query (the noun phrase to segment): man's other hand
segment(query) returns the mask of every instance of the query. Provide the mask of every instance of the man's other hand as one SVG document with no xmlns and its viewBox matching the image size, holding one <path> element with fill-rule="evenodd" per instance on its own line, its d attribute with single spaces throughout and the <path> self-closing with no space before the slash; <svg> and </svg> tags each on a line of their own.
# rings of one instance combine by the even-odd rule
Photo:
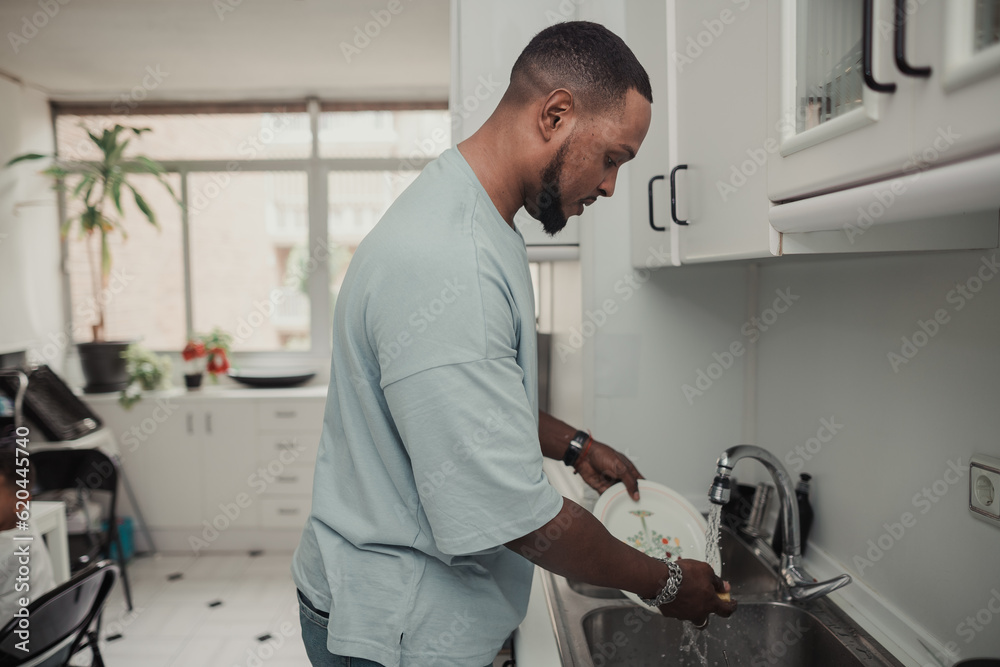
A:
<svg viewBox="0 0 1000 667">
<path fill-rule="evenodd" d="M 624 455 L 610 447 L 595 440 L 592 444 L 584 459 L 575 466 L 576 470 L 587 484 L 600 493 L 602 493 L 616 483 L 623 481 L 631 497 L 635 500 L 639 499 L 638 479 L 644 479 L 632 462 Z"/>
</svg>

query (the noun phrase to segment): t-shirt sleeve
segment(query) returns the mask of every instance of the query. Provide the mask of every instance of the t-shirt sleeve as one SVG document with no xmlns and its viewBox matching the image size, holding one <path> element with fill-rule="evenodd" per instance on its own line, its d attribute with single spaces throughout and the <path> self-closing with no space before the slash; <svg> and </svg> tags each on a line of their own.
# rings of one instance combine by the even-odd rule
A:
<svg viewBox="0 0 1000 667">
<path fill-rule="evenodd" d="M 436 545 L 444 553 L 453 555 L 470 554 L 494 548 L 534 531 L 555 517 L 562 507 L 562 498 L 544 476 L 536 422 L 522 384 L 522 371 L 512 356 L 433 367 L 385 386 L 385 396 L 395 424 L 410 457 L 420 503 L 430 523 Z"/>
</svg>

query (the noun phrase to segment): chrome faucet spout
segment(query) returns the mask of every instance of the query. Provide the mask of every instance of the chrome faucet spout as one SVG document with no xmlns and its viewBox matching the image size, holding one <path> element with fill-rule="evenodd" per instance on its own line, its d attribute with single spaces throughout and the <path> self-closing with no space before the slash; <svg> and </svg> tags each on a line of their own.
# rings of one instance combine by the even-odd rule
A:
<svg viewBox="0 0 1000 667">
<path fill-rule="evenodd" d="M 825 595 L 851 582 L 850 575 L 845 574 L 825 582 L 817 582 L 802 570 L 799 514 L 795 490 L 790 476 L 782 463 L 769 450 L 753 445 L 739 445 L 723 451 L 718 460 L 716 474 L 709 492 L 709 499 L 713 504 L 722 505 L 729 501 L 731 490 L 731 473 L 737 462 L 745 458 L 751 458 L 760 462 L 769 472 L 774 480 L 782 510 L 784 537 L 783 552 L 781 556 L 780 574 L 785 587 L 786 597 L 797 600 L 808 600 Z"/>
</svg>

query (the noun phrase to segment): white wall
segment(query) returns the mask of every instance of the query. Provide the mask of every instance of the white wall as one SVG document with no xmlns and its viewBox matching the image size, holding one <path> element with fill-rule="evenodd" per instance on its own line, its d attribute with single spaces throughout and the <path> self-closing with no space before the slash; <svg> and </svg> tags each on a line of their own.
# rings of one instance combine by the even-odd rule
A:
<svg viewBox="0 0 1000 667">
<path fill-rule="evenodd" d="M 39 360 L 61 369 L 65 344 L 59 344 L 63 321 L 59 264 L 58 220 L 55 195 L 46 179 L 38 174 L 44 163 L 38 162 L 23 163 L 7 169 L 1 168 L 11 157 L 24 152 L 53 153 L 54 143 L 48 102 L 43 94 L 0 77 L 0 172 L 0 353 L 33 348 Z"/>
<path fill-rule="evenodd" d="M 964 658 L 1000 654 L 1000 614 L 986 612 L 993 621 L 977 634 L 965 620 L 992 605 L 1000 609 L 1000 529 L 974 519 L 968 509 L 968 474 L 947 473 L 951 462 L 966 466 L 975 452 L 1000 456 L 1000 276 L 983 265 L 983 257 L 1000 259 L 1000 250 L 854 259 L 781 260 L 761 268 L 761 294 L 790 287 L 799 300 L 759 342 L 758 401 L 758 443 L 789 459 L 815 476 L 812 498 L 816 515 L 812 540 L 946 645 L 954 641 Z M 893 368 L 888 353 L 901 354 L 904 336 L 912 340 L 920 322 L 930 322 L 940 308 L 946 321 L 910 360 Z M 953 290 L 970 280 L 976 289 L 979 270 L 993 278 L 969 301 Z M 812 442 L 825 417 L 841 427 L 828 443 Z M 890 530 L 906 513 L 912 515 L 911 526 Z M 805 448 L 809 461 L 789 451 L 797 446 Z"/>
</svg>

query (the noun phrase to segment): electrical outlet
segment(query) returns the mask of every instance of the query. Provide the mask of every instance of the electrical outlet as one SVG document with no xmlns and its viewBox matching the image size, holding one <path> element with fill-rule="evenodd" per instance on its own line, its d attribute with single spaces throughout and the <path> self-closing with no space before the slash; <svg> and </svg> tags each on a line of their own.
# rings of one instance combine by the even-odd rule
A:
<svg viewBox="0 0 1000 667">
<path fill-rule="evenodd" d="M 971 458 L 970 468 L 969 509 L 976 517 L 1000 525 L 1000 459 L 984 455 L 976 455 Z"/>
</svg>

